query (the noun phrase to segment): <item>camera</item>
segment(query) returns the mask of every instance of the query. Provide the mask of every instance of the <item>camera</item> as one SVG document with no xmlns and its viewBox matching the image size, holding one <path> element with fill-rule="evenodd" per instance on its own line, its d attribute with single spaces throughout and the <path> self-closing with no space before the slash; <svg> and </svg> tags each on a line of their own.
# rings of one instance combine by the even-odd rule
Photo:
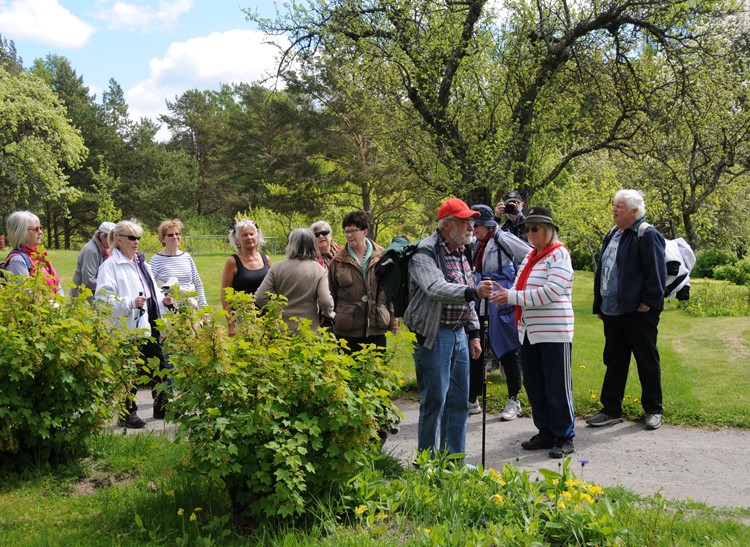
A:
<svg viewBox="0 0 750 547">
<path fill-rule="evenodd" d="M 519 212 L 514 201 L 506 201 L 504 204 L 504 210 L 505 214 L 518 214 Z"/>
</svg>

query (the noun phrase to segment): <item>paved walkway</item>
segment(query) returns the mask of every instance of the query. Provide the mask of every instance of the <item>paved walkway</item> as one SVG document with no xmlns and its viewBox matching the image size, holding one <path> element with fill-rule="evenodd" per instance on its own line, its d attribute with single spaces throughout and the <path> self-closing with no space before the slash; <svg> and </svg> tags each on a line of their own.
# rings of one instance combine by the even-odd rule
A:
<svg viewBox="0 0 750 547">
<path fill-rule="evenodd" d="M 610 427 L 594 428 L 587 426 L 583 420 L 576 420 L 575 454 L 571 455 L 572 467 L 579 478 L 605 486 L 621 486 L 647 496 L 659 491 L 668 499 L 690 499 L 714 506 L 750 508 L 750 431 L 731 429 L 713 431 L 664 425 L 657 431 L 645 431 L 640 423 L 624 422 Z M 507 462 L 516 463 L 519 469 L 533 471 L 542 468 L 557 470 L 559 461 L 549 458 L 546 451 L 524 451 L 519 444 L 536 433 L 532 420 L 525 416 L 510 422 L 502 422 L 498 416 L 488 415 L 486 421 L 485 462 L 487 467 L 500 468 Z M 384 450 L 407 462 L 415 457 L 419 403 L 401 400 L 396 402 L 404 416 L 399 433 L 388 438 Z M 467 462 L 481 464 L 482 444 L 482 414 L 470 416 L 467 434 Z M 588 460 L 582 470 L 579 460 Z"/>
<path fill-rule="evenodd" d="M 689 499 L 720 507 L 750 507 L 750 431 L 731 429 L 713 431 L 664 425 L 657 431 L 645 431 L 640 423 L 626 422 L 604 428 L 591 428 L 581 420 L 576 421 L 575 453 L 571 456 L 573 469 L 580 478 L 605 486 L 621 486 L 644 495 L 660 492 L 669 499 Z M 485 462 L 487 467 L 500 468 L 506 463 L 515 463 L 519 469 L 535 472 L 540 468 L 557 470 L 559 461 L 549 458 L 546 451 L 524 451 L 519 444 L 536 433 L 531 418 L 521 417 L 511 422 L 502 422 L 496 415 L 488 415 L 486 421 Z M 384 450 L 407 463 L 414 459 L 417 441 L 418 403 L 399 399 L 396 403 L 404 415 L 399 433 L 388 437 Z M 142 389 L 138 394 L 138 413 L 147 423 L 146 431 L 173 435 L 176 425 L 152 418 L 153 407 L 150 392 Z M 469 417 L 467 436 L 467 462 L 481 464 L 482 444 L 482 414 Z M 139 433 L 145 430 L 122 430 L 128 434 Z M 578 460 L 588 460 L 583 470 Z M 111 429 L 121 429 L 112 424 Z"/>
</svg>

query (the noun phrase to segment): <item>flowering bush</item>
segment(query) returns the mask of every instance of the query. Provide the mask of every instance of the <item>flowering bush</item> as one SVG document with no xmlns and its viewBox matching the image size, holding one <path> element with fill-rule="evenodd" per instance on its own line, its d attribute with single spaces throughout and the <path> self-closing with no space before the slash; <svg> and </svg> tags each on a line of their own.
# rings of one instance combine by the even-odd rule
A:
<svg viewBox="0 0 750 547">
<path fill-rule="evenodd" d="M 302 321 L 296 333 L 291 333 L 279 312 L 284 300 L 273 299 L 261 314 L 254 308 L 251 296 L 241 293 L 227 296 L 239 317 L 235 337 L 228 337 L 225 328 L 210 320 L 199 326 L 190 312 L 177 314 L 171 322 L 167 344 L 175 373 L 176 398 L 170 404 L 172 410 L 180 415 L 178 435 L 189 441 L 193 469 L 226 486 L 236 510 L 242 510 L 254 517 L 302 515 L 313 501 L 359 471 L 367 453 L 379 447 L 379 433 L 397 414 L 390 401 L 390 394 L 395 385 L 395 377 L 388 367 L 388 357 L 365 351 L 354 357 L 342 354 L 334 337 L 325 330 L 312 330 L 308 321 Z"/>
<path fill-rule="evenodd" d="M 0 284 L 0 307 L 3 311 L 3 320 L 0 325 L 0 456 L 3 467 L 24 467 L 30 461 L 51 463 L 84 453 L 86 438 L 99 430 L 105 421 L 112 418 L 114 400 L 125 397 L 135 377 L 137 355 L 135 346 L 127 340 L 125 331 L 111 327 L 106 311 L 89 305 L 84 294 L 72 299 L 53 294 L 41 277 L 14 277 L 6 284 Z"/>
</svg>

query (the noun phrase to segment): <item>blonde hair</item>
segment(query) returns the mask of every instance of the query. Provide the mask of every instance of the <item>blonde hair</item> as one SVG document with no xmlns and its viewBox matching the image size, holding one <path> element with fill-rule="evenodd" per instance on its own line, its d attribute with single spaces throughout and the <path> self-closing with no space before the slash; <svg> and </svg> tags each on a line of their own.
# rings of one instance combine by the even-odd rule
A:
<svg viewBox="0 0 750 547">
<path fill-rule="evenodd" d="M 124 220 L 117 223 L 112 231 L 108 235 L 108 244 L 110 252 L 117 248 L 118 249 L 116 236 L 122 236 L 133 235 L 137 237 L 141 237 L 143 233 L 143 229 L 135 218 L 130 220 Z M 123 233 L 127 231 L 131 233 Z"/>
</svg>

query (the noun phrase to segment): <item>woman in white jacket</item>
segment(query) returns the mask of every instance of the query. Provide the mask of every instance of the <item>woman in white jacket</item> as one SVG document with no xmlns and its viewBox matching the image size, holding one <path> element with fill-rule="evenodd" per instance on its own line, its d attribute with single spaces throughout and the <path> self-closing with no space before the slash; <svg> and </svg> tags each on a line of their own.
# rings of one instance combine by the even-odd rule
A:
<svg viewBox="0 0 750 547">
<path fill-rule="evenodd" d="M 96 299 L 106 301 L 111 307 L 116 324 L 120 324 L 124 317 L 126 328 L 135 330 L 144 340 L 140 347 L 142 357 L 145 363 L 150 357 L 156 357 L 160 363 L 159 372 L 167 366 L 160 341 L 160 335 L 155 323 L 172 303 L 171 297 L 165 297 L 157 287 L 154 277 L 143 253 L 138 252 L 139 242 L 143 232 L 142 226 L 133 221 L 120 221 L 109 234 L 110 258 L 101 265 L 97 276 Z M 126 403 L 126 415 L 120 421 L 124 427 L 137 429 L 145 427 L 146 423 L 136 414 L 137 408 L 134 398 Z M 152 389 L 154 400 L 154 418 L 164 418 L 167 399 L 165 392 L 158 394 Z M 137 387 L 133 386 L 133 396 L 137 391 Z M 158 383 L 152 379 L 152 385 Z"/>
</svg>

